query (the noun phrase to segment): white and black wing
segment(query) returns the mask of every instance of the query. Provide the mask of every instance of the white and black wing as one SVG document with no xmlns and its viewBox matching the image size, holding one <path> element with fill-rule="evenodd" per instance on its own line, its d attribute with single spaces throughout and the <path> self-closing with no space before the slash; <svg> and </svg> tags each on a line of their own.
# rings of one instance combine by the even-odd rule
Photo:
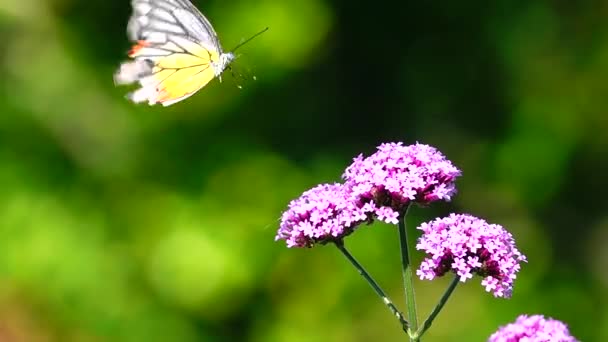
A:
<svg viewBox="0 0 608 342">
<path fill-rule="evenodd" d="M 223 52 L 216 33 L 208 19 L 188 0 L 132 0 L 133 14 L 130 19 L 127 28 L 128 36 L 130 40 L 135 41 L 145 40 L 151 42 L 165 43 L 169 37 L 177 35 L 194 41 L 204 46 L 208 49 L 214 49 L 220 54 Z"/>
</svg>

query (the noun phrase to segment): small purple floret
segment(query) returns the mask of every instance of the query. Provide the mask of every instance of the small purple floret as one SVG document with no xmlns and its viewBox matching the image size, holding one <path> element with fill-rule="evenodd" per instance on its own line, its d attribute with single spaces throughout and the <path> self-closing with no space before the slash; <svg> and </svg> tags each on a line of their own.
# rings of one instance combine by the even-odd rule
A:
<svg viewBox="0 0 608 342">
<path fill-rule="evenodd" d="M 503 297 L 508 298 L 512 295 L 513 282 L 520 267 L 520 262 L 526 262 L 526 257 L 517 250 L 512 235 L 500 225 L 490 224 L 483 220 L 470 215 L 462 214 L 451 214 L 450 216 L 433 220 L 418 227 L 423 233 L 418 242 L 416 248 L 425 251 L 427 255 L 416 272 L 421 279 L 431 280 L 452 271 L 460 277 L 460 281 L 464 282 L 476 275 L 483 277 L 482 285 L 496 297 Z"/>
<path fill-rule="evenodd" d="M 545 319 L 542 315 L 534 315 L 532 316 L 522 315 L 517 318 L 515 322 L 501 327 L 493 334 L 489 337 L 488 342 L 573 342 L 577 342 L 577 339 L 570 335 L 569 331 L 566 325 L 560 321 L 549 318 Z"/>
</svg>

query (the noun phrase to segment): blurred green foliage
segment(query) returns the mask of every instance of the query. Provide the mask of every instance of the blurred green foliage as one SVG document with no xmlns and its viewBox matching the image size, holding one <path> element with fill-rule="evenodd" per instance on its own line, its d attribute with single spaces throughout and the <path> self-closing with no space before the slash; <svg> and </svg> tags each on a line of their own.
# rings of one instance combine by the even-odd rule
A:
<svg viewBox="0 0 608 342">
<path fill-rule="evenodd" d="M 583 1 L 493 2 L 355 2 L 343 0 L 251 0 L 194 2 L 212 20 L 226 49 L 268 25 L 271 30 L 245 46 L 234 66 L 247 77 L 240 91 L 228 75 L 182 103 L 166 108 L 130 104 L 124 98 L 127 88 L 114 88 L 111 76 L 129 48 L 124 29 L 131 10 L 128 0 L 1 0 L 0 7 L 0 193 L 0 341 L 334 341 L 405 340 L 397 322 L 335 249 L 290 250 L 273 241 L 280 214 L 290 200 L 317 183 L 337 181 L 351 158 L 387 141 L 422 142 L 436 146 L 464 171 L 455 202 L 413 209 L 409 224 L 412 234 L 417 223 L 452 211 L 469 212 L 509 228 L 529 260 L 520 273 L 512 300 L 499 300 L 484 292 L 477 279 L 458 288 L 425 340 L 433 341 L 484 341 L 497 327 L 513 320 L 519 313 L 541 313 L 567 322 L 573 334 L 583 341 L 608 341 L 608 221 L 607 180 L 608 34 L 606 2 Z M 357 231 L 346 243 L 404 310 L 396 233 L 392 227 L 377 224 Z M 415 282 L 421 314 L 429 313 L 448 282 Z"/>
</svg>

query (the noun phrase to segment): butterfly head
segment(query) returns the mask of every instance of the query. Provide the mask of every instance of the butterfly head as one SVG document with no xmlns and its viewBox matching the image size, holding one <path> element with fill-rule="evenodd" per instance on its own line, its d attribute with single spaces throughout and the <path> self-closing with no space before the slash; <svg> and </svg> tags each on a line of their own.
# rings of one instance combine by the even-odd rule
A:
<svg viewBox="0 0 608 342">
<path fill-rule="evenodd" d="M 233 53 L 229 52 L 227 53 L 221 53 L 217 61 L 213 62 L 212 61 L 214 71 L 217 78 L 221 75 L 221 74 L 231 62 L 235 59 L 235 55 Z"/>
</svg>

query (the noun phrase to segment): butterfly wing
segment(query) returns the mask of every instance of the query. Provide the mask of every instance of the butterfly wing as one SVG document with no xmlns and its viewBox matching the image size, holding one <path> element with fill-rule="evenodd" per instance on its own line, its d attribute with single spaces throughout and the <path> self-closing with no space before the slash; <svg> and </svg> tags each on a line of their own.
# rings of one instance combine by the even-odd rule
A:
<svg viewBox="0 0 608 342">
<path fill-rule="evenodd" d="M 136 43 L 129 52 L 129 56 L 135 60 L 123 63 L 114 78 L 117 84 L 139 83 L 141 87 L 128 95 L 133 102 L 143 102 L 147 101 L 150 105 L 160 103 L 167 106 L 189 97 L 213 79 L 216 73 L 213 66 L 223 52 L 214 29 L 202 13 L 187 0 L 132 0 L 133 14 L 129 21 L 127 29 L 129 39 Z"/>
</svg>

